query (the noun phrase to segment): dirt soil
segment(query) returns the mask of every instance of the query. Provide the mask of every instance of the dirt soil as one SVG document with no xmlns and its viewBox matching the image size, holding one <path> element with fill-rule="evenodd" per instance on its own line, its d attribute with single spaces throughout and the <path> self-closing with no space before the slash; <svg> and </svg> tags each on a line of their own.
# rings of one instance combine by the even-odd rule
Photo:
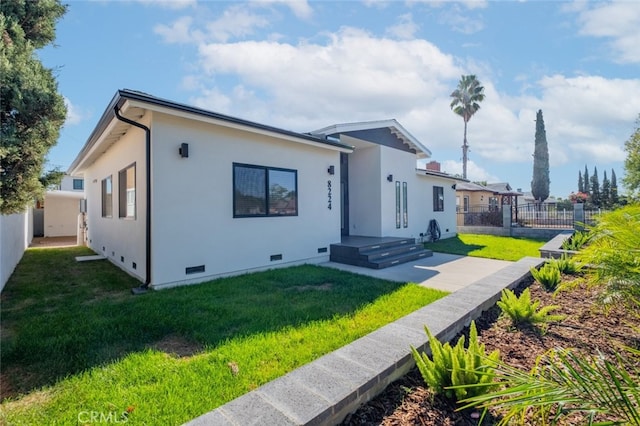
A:
<svg viewBox="0 0 640 426">
<path fill-rule="evenodd" d="M 583 284 L 571 291 L 560 292 L 556 296 L 544 290 L 537 282 L 530 286 L 532 300 L 541 300 L 541 306 L 560 305 L 559 309 L 551 313 L 567 316 L 563 321 L 549 324 L 545 332 L 534 329 L 518 330 L 513 328 L 508 318 L 499 318 L 499 309 L 495 307 L 476 321 L 480 342 L 486 344 L 487 354 L 495 349 L 500 350 L 502 360 L 513 366 L 528 371 L 533 367 L 537 357 L 553 347 L 571 348 L 587 354 L 601 353 L 612 359 L 622 346 L 640 348 L 638 312 L 633 313 L 617 307 L 605 313 L 597 300 L 598 290 L 588 288 Z M 403 378 L 391 384 L 384 392 L 354 413 L 348 416 L 343 423 L 344 426 L 366 425 L 478 425 L 478 411 L 456 411 L 456 404 L 443 397 L 434 396 L 424 383 L 418 371 L 414 369 Z M 564 424 L 586 424 L 585 419 L 573 417 Z M 500 414 L 493 412 L 491 418 L 485 418 L 483 425 L 494 423 Z M 572 276 L 564 280 L 573 280 Z"/>
</svg>

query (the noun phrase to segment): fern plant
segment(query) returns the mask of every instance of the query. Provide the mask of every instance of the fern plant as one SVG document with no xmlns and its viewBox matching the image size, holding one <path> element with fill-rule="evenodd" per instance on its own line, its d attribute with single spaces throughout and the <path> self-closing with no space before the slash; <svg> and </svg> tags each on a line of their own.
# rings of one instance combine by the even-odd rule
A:
<svg viewBox="0 0 640 426">
<path fill-rule="evenodd" d="M 531 268 L 530 271 L 534 279 L 538 282 L 548 291 L 555 291 L 561 281 L 561 275 L 557 265 L 553 263 L 547 262 L 539 269 Z"/>
<path fill-rule="evenodd" d="M 554 265 L 558 269 L 561 274 L 574 275 L 581 271 L 581 265 L 577 263 L 574 259 L 570 257 L 565 254 L 563 254 L 560 258 L 556 259 L 550 259 L 549 263 Z"/>
<path fill-rule="evenodd" d="M 434 337 L 426 326 L 425 331 L 429 338 L 432 360 L 425 352 L 419 353 L 412 345 L 411 350 L 417 366 L 426 384 L 437 394 L 442 394 L 451 399 L 457 400 L 477 396 L 493 390 L 493 369 L 500 356 L 499 351 L 495 350 L 490 355 L 486 354 L 485 345 L 479 343 L 475 322 L 471 321 L 468 349 L 464 347 L 465 337 L 461 336 L 456 345 L 452 347 L 448 342 L 443 344 Z"/>
<path fill-rule="evenodd" d="M 545 323 L 562 320 L 564 317 L 560 315 L 553 315 L 550 313 L 560 307 L 556 305 L 550 305 L 540 308 L 540 301 L 531 301 L 530 289 L 526 288 L 521 294 L 519 298 L 514 292 L 508 289 L 503 289 L 501 299 L 497 303 L 503 314 L 509 317 L 515 327 L 532 324 Z"/>
<path fill-rule="evenodd" d="M 591 233 L 587 231 L 576 231 L 571 237 L 563 242 L 561 246 L 562 249 L 576 251 L 587 245 L 590 241 L 592 237 Z"/>
</svg>

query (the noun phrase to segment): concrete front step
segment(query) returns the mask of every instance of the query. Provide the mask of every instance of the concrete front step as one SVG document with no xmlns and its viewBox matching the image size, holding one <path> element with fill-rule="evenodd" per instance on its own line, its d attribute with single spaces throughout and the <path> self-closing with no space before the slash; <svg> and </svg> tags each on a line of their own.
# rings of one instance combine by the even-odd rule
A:
<svg viewBox="0 0 640 426">
<path fill-rule="evenodd" d="M 424 331 L 426 325 L 439 341 L 449 341 L 500 299 L 502 289 L 516 287 L 531 280 L 530 268 L 540 266 L 545 259 L 527 257 L 467 286 L 308 364 L 303 366 L 189 422 L 188 426 L 221 425 L 334 425 L 339 423 L 349 414 L 381 392 L 386 386 L 404 375 L 415 365 L 410 350 L 410 346 L 429 352 L 428 339 Z"/>
<path fill-rule="evenodd" d="M 357 239 L 352 243 L 348 242 L 344 243 L 331 245 L 331 249 L 330 260 L 334 262 L 369 268 L 376 269 L 382 269 L 426 257 L 432 256 L 431 250 L 425 250 L 422 244 L 417 244 L 413 238 L 394 238 L 378 239 L 372 238 L 370 242 L 365 239 Z"/>
</svg>

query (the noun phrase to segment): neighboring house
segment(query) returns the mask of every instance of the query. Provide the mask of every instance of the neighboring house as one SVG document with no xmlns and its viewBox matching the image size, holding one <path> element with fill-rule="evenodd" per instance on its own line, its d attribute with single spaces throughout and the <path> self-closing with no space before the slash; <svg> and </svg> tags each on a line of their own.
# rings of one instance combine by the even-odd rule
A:
<svg viewBox="0 0 640 426">
<path fill-rule="evenodd" d="M 395 120 L 333 125 L 310 133 L 298 133 L 219 114 L 129 90 L 121 90 L 116 93 L 87 142 L 70 167 L 69 174 L 84 177 L 87 206 L 87 240 L 91 248 L 149 286 L 157 288 L 204 281 L 216 277 L 299 263 L 317 263 L 329 260 L 329 248 L 344 236 L 393 237 L 417 238 L 426 230 L 431 219 L 439 220 L 443 238 L 456 235 L 454 179 L 448 175 L 416 169 L 417 159 L 430 157 L 430 152 Z"/>
<path fill-rule="evenodd" d="M 77 236 L 78 230 L 78 216 L 80 212 L 80 203 L 84 196 L 84 179 L 80 177 L 65 175 L 62 180 L 60 185 L 53 189 L 46 192 L 43 200 L 37 202 L 33 212 L 33 235 L 37 237 L 54 237 Z"/>
<path fill-rule="evenodd" d="M 517 204 L 518 197 L 522 196 L 521 191 L 514 191 L 508 183 L 502 182 L 483 185 L 471 182 L 461 182 L 456 185 L 456 204 L 458 213 L 473 213 L 494 212 L 501 211 L 501 206 Z M 458 225 L 463 225 L 465 219 L 463 215 L 458 215 Z"/>
<path fill-rule="evenodd" d="M 518 204 L 521 208 L 530 210 L 532 211 L 541 209 L 546 210 L 550 208 L 555 208 L 558 202 L 558 201 L 553 195 L 544 200 L 540 206 L 536 206 L 536 201 L 531 192 L 525 192 L 520 195 L 517 200 Z"/>
</svg>

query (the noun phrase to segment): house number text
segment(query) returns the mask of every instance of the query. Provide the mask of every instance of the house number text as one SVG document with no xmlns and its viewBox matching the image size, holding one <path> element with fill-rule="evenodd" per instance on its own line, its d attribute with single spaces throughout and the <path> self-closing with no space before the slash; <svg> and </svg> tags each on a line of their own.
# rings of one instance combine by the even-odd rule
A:
<svg viewBox="0 0 640 426">
<path fill-rule="evenodd" d="M 333 209 L 332 208 L 332 187 L 331 180 L 328 180 L 327 183 L 328 199 L 328 203 L 327 205 L 329 210 Z"/>
</svg>

